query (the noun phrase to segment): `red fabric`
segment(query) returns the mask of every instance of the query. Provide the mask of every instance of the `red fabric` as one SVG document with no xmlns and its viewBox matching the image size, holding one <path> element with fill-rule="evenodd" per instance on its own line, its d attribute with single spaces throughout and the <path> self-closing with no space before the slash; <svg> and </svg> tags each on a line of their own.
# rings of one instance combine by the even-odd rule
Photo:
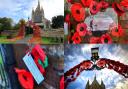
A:
<svg viewBox="0 0 128 89">
<path fill-rule="evenodd" d="M 64 89 L 64 76 L 62 76 L 60 80 L 60 89 Z"/>
<path fill-rule="evenodd" d="M 81 0 L 82 4 L 86 7 L 89 7 L 92 1 L 93 0 Z"/>
<path fill-rule="evenodd" d="M 90 13 L 93 15 L 97 14 L 100 10 L 101 6 L 102 5 L 95 1 L 92 1 L 90 7 Z"/>
<path fill-rule="evenodd" d="M 71 12 L 73 17 L 77 22 L 84 21 L 85 17 L 85 10 L 80 3 L 74 3 L 76 4 L 72 4 L 71 8 Z"/>
<path fill-rule="evenodd" d="M 31 73 L 26 71 L 27 70 L 15 68 L 15 70 L 18 75 L 18 79 L 23 88 L 28 89 L 33 89 L 34 87 L 34 81 L 32 76 Z"/>
<path fill-rule="evenodd" d="M 72 38 L 72 40 L 74 44 L 78 44 L 81 43 L 81 38 L 78 32 L 75 32 Z"/>
<path fill-rule="evenodd" d="M 111 44 L 112 43 L 112 39 L 109 34 L 105 34 L 101 36 L 101 43 L 106 44 L 104 43 Z"/>
<path fill-rule="evenodd" d="M 112 6 L 117 14 L 119 16 L 123 15 L 125 12 L 121 6 L 121 5 L 117 3 L 113 3 Z"/>
<path fill-rule="evenodd" d="M 85 36 L 87 33 L 87 25 L 84 23 L 79 23 L 77 26 L 76 30 L 79 34 L 81 36 Z"/>
</svg>

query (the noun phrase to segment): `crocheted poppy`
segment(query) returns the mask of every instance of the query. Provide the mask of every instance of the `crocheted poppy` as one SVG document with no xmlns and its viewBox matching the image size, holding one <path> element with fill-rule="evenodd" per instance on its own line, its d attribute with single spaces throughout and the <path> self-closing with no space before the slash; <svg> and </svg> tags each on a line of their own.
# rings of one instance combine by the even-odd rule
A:
<svg viewBox="0 0 128 89">
<path fill-rule="evenodd" d="M 106 44 L 104 43 L 111 44 L 112 42 L 112 40 L 109 34 L 105 34 L 101 36 L 101 43 Z"/>
<path fill-rule="evenodd" d="M 125 12 L 121 6 L 121 5 L 117 3 L 113 3 L 112 6 L 114 10 L 117 14 L 119 16 L 120 16 L 125 13 Z"/>
<path fill-rule="evenodd" d="M 102 5 L 95 1 L 92 1 L 90 5 L 90 12 L 92 15 L 96 15 L 94 14 L 98 13 L 99 9 L 100 11 L 101 6 Z"/>
<path fill-rule="evenodd" d="M 84 23 L 79 23 L 77 26 L 76 30 L 79 34 L 81 36 L 85 36 L 87 32 L 87 25 Z"/>
<path fill-rule="evenodd" d="M 75 32 L 72 38 L 73 43 L 75 44 L 79 44 L 81 41 L 81 40 L 80 36 L 78 32 Z"/>
<path fill-rule="evenodd" d="M 109 5 L 108 2 L 102 1 L 99 3 L 101 7 L 101 10 L 103 10 L 107 8 L 108 8 Z"/>
<path fill-rule="evenodd" d="M 74 3 L 76 4 L 72 4 L 71 8 L 71 12 L 73 17 L 77 22 L 84 21 L 85 17 L 85 10 L 80 3 Z"/>
<path fill-rule="evenodd" d="M 82 4 L 86 7 L 89 7 L 92 1 L 93 0 L 81 0 Z"/>
<path fill-rule="evenodd" d="M 121 26 L 122 25 L 118 25 L 118 28 L 116 27 L 111 30 L 111 33 L 113 36 L 120 37 L 124 35 L 124 31 Z"/>
<path fill-rule="evenodd" d="M 23 88 L 28 89 L 33 89 L 34 85 L 34 82 L 33 77 L 30 72 L 25 71 L 27 70 L 15 68 L 15 70 L 18 75 L 18 79 Z"/>
</svg>

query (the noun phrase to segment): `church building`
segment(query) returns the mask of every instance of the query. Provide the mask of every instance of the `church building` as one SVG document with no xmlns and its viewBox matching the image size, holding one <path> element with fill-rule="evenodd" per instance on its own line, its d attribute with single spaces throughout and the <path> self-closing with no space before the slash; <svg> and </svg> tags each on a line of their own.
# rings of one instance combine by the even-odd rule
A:
<svg viewBox="0 0 128 89">
<path fill-rule="evenodd" d="M 93 84 L 89 84 L 89 79 L 86 85 L 86 88 L 84 89 L 106 89 L 105 86 L 105 85 L 102 80 L 100 85 L 96 79 L 96 75 L 92 83 Z"/>
<path fill-rule="evenodd" d="M 44 11 L 43 7 L 41 7 L 40 2 L 39 0 L 38 0 L 38 4 L 35 10 L 33 8 L 32 12 L 32 16 L 31 20 L 43 29 L 43 30 L 50 29 L 50 21 L 49 20 L 45 18 Z"/>
</svg>

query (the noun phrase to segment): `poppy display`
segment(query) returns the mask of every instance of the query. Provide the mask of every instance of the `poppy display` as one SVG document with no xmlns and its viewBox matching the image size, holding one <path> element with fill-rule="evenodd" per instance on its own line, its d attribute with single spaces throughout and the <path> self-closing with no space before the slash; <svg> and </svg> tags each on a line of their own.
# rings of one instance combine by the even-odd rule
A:
<svg viewBox="0 0 128 89">
<path fill-rule="evenodd" d="M 91 3 L 93 0 L 81 0 L 81 1 L 84 6 L 85 7 L 89 7 Z"/>
<path fill-rule="evenodd" d="M 101 43 L 105 44 L 108 43 L 106 44 L 111 44 L 112 42 L 112 40 L 109 34 L 105 34 L 101 36 Z"/>
<path fill-rule="evenodd" d="M 81 36 L 85 36 L 87 33 L 87 25 L 84 23 L 79 23 L 77 26 L 76 30 L 79 34 Z"/>
<path fill-rule="evenodd" d="M 81 38 L 78 32 L 75 32 L 72 38 L 72 40 L 74 44 L 78 44 L 81 43 Z"/>
<path fill-rule="evenodd" d="M 117 14 L 119 16 L 123 15 L 125 12 L 121 6 L 119 6 L 121 5 L 117 3 L 113 3 L 112 6 L 114 10 Z"/>
<path fill-rule="evenodd" d="M 76 4 L 72 4 L 71 8 L 71 12 L 73 17 L 75 20 L 75 21 L 80 22 L 80 21 L 84 21 L 85 17 L 85 10 L 81 4 L 79 3 L 74 3 Z"/>
<path fill-rule="evenodd" d="M 100 10 L 100 6 L 101 7 L 99 3 L 95 1 L 92 1 L 90 5 L 90 13 L 93 15 L 97 14 Z"/>
</svg>

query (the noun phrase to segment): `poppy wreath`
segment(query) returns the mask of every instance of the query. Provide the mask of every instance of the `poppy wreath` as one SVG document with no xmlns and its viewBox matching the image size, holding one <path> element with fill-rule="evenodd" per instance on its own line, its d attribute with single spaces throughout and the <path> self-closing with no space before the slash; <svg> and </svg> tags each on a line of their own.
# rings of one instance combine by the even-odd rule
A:
<svg viewBox="0 0 128 89">
<path fill-rule="evenodd" d="M 65 15 L 65 19 L 64 19 L 67 24 L 68 22 L 69 37 L 67 37 L 68 39 L 69 44 L 70 42 L 75 44 L 79 44 L 84 42 L 87 43 L 107 43 L 109 44 L 115 42 L 113 38 L 111 37 L 117 37 L 118 40 L 120 36 L 121 38 L 124 34 L 125 33 L 123 28 L 120 26 L 122 25 L 118 25 L 117 28 L 114 28 L 110 31 L 112 32 L 107 32 L 102 34 L 101 37 L 97 37 L 93 36 L 91 29 L 88 26 L 85 22 L 85 19 L 89 16 L 93 16 L 97 14 L 99 12 L 104 12 L 107 8 L 111 7 L 117 14 L 118 17 L 123 15 L 125 12 L 125 8 L 128 8 L 128 0 L 114 0 L 111 2 L 107 0 L 108 1 L 104 0 L 67 0 L 67 3 L 70 4 L 68 8 L 69 13 L 66 13 Z M 90 36 L 87 39 L 86 38 L 85 40 L 86 36 Z"/>
</svg>

